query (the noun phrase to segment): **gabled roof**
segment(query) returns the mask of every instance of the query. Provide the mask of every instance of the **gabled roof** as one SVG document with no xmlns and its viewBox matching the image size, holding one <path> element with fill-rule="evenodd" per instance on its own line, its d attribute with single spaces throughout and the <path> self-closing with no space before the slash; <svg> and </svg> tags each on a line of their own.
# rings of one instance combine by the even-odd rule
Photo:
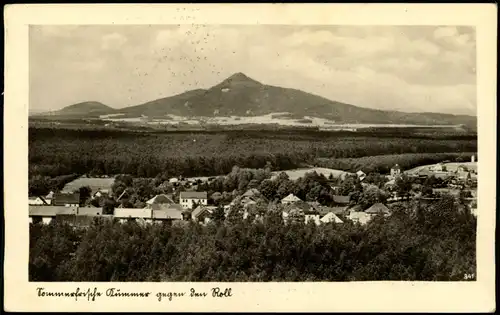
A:
<svg viewBox="0 0 500 315">
<path fill-rule="evenodd" d="M 180 195 L 180 199 L 207 199 L 207 192 L 194 192 L 190 191 L 192 192 L 181 192 Z"/>
<path fill-rule="evenodd" d="M 306 211 L 308 212 L 314 210 L 313 207 L 306 202 L 302 201 L 298 201 L 284 206 L 284 211 L 286 212 L 290 212 L 294 210 L 305 212 Z"/>
<path fill-rule="evenodd" d="M 370 214 L 381 213 L 390 213 L 390 211 L 384 204 L 380 203 L 377 203 L 373 205 L 366 210 L 365 211 L 365 212 Z"/>
<path fill-rule="evenodd" d="M 363 171 L 360 170 L 355 173 L 359 176 L 366 175 Z"/>
<path fill-rule="evenodd" d="M 41 202 L 42 200 L 42 203 L 46 205 L 50 204 L 45 200 L 45 198 L 40 196 L 37 196 L 33 197 L 29 197 L 29 201 L 37 201 L 35 200 L 40 199 Z"/>
<path fill-rule="evenodd" d="M 198 206 L 194 211 L 193 209 L 192 216 L 194 218 L 196 218 L 201 214 L 206 211 L 210 213 L 211 213 L 218 207 L 212 206 L 205 206 L 201 205 L 203 206 Z"/>
<path fill-rule="evenodd" d="M 253 188 L 248 190 L 241 196 L 246 197 L 250 197 L 259 196 L 262 194 L 255 188 Z"/>
<path fill-rule="evenodd" d="M 334 195 L 333 197 L 333 201 L 338 204 L 349 204 L 350 200 L 350 196 Z"/>
<path fill-rule="evenodd" d="M 343 223 L 343 222 L 337 215 L 332 212 L 330 212 L 328 213 L 320 219 L 321 222 L 326 223 L 334 222 L 335 223 Z"/>
<path fill-rule="evenodd" d="M 115 208 L 114 212 L 114 216 L 117 218 L 151 218 L 152 214 L 151 213 L 152 209 L 147 209 L 127 208 Z"/>
<path fill-rule="evenodd" d="M 283 201 L 288 202 L 295 202 L 302 201 L 302 200 L 293 194 L 292 193 L 282 199 L 282 203 Z"/>
<path fill-rule="evenodd" d="M 172 200 L 173 199 L 165 194 L 159 194 L 161 195 L 157 195 L 146 202 L 146 204 L 172 204 L 176 203 Z"/>
<path fill-rule="evenodd" d="M 29 209 L 29 216 L 40 216 L 51 217 L 55 216 L 59 214 L 76 214 L 77 212 L 78 207 L 53 206 L 31 206 L 30 204 Z"/>
<path fill-rule="evenodd" d="M 53 199 L 52 204 L 58 206 L 56 205 L 75 204 L 79 204 L 80 200 L 80 195 L 77 191 L 76 193 L 70 193 L 66 194 L 62 193 L 55 193 Z"/>
<path fill-rule="evenodd" d="M 45 199 L 52 199 L 54 194 L 53 190 L 52 192 L 51 190 L 45 197 Z"/>
</svg>

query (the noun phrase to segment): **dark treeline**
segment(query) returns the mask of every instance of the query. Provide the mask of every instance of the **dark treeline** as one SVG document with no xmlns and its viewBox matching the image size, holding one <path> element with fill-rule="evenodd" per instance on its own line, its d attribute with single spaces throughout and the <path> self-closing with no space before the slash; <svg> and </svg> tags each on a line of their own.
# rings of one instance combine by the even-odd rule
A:
<svg viewBox="0 0 500 315">
<path fill-rule="evenodd" d="M 393 207 L 393 213 L 389 218 L 377 217 L 365 226 L 350 223 L 314 225 L 301 223 L 283 224 L 280 211 L 267 210 L 262 222 L 252 222 L 234 217 L 224 219 L 223 212 L 215 211 L 213 221 L 206 226 L 190 223 L 183 225 L 150 225 L 142 226 L 134 222 L 124 223 L 96 221 L 88 230 L 75 229 L 55 221 L 47 226 L 30 224 L 29 281 L 360 281 L 364 280 L 451 281 L 463 280 L 465 274 L 476 274 L 476 218 L 450 196 L 430 205 L 399 205 Z"/>
<path fill-rule="evenodd" d="M 140 177 L 153 177 L 165 173 L 171 176 L 197 176 L 225 174 L 231 171 L 234 165 L 252 168 L 262 168 L 269 162 L 278 170 L 290 169 L 313 163 L 316 158 L 355 158 L 365 156 L 386 154 L 456 152 L 472 152 L 477 150 L 477 140 L 438 140 L 396 137 L 392 138 L 357 136 L 348 137 L 328 135 L 317 137 L 306 133 L 282 133 L 278 138 L 274 132 L 194 133 L 138 133 L 118 131 L 107 131 L 48 129 L 29 129 L 29 177 L 36 175 L 55 176 L 74 173 L 107 174 L 129 174 Z"/>
</svg>

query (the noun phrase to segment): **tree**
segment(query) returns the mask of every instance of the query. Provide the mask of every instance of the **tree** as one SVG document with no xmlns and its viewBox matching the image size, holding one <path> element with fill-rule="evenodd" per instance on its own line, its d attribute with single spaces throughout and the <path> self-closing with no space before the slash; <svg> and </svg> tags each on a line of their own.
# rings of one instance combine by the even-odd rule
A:
<svg viewBox="0 0 500 315">
<path fill-rule="evenodd" d="M 92 191 L 90 187 L 88 186 L 82 186 L 76 191 L 79 193 L 80 199 L 79 203 L 80 205 L 84 205 L 89 198 L 91 197 L 91 193 Z"/>
<path fill-rule="evenodd" d="M 395 181 L 396 190 L 397 194 L 403 198 L 408 198 L 410 192 L 412 188 L 412 183 L 408 176 L 406 174 L 402 174 L 404 175 L 397 177 Z"/>
<path fill-rule="evenodd" d="M 212 213 L 211 216 L 211 220 L 217 224 L 218 224 L 222 223 L 225 219 L 225 215 L 223 207 L 219 205 Z"/>
<path fill-rule="evenodd" d="M 104 200 L 103 209 L 103 214 L 113 214 L 115 209 L 116 203 L 113 199 L 107 198 Z"/>
</svg>

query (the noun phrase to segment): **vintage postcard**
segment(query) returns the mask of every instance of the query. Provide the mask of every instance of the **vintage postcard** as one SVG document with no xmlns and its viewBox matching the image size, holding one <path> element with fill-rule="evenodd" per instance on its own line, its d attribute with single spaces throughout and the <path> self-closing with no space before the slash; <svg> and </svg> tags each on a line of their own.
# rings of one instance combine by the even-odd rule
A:
<svg viewBox="0 0 500 315">
<path fill-rule="evenodd" d="M 485 4 L 357 4 L 307 4 L 31 5 L 5 6 L 5 113 L 4 117 L 5 231 L 4 295 L 6 311 L 102 311 L 135 312 L 252 311 L 256 312 L 305 311 L 493 312 L 495 308 L 495 260 L 496 140 L 496 6 Z"/>
</svg>

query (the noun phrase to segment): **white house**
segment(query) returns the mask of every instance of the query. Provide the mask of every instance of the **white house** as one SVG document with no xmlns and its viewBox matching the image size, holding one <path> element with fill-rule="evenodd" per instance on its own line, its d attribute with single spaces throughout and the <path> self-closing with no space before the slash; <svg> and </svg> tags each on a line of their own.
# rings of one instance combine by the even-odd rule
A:
<svg viewBox="0 0 500 315">
<path fill-rule="evenodd" d="M 351 221 L 359 223 L 363 225 L 368 223 L 372 218 L 370 215 L 363 211 L 351 211 L 348 217 Z"/>
<path fill-rule="evenodd" d="M 194 204 L 199 205 L 207 205 L 207 192 L 181 192 L 179 197 L 181 206 L 185 209 L 192 209 Z"/>
<path fill-rule="evenodd" d="M 288 204 L 296 202 L 302 201 L 302 200 L 293 194 L 289 194 L 289 195 L 282 199 L 281 202 L 283 204 Z"/>
<path fill-rule="evenodd" d="M 401 174 L 401 167 L 397 164 L 396 164 L 391 168 L 390 173 L 390 175 L 393 177 L 397 176 Z"/>
<path fill-rule="evenodd" d="M 319 212 L 315 211 L 307 211 L 305 212 L 304 213 L 304 219 L 306 224 L 310 221 L 314 222 L 317 226 L 318 225 L 322 222 L 320 220 L 320 216 Z"/>
</svg>

